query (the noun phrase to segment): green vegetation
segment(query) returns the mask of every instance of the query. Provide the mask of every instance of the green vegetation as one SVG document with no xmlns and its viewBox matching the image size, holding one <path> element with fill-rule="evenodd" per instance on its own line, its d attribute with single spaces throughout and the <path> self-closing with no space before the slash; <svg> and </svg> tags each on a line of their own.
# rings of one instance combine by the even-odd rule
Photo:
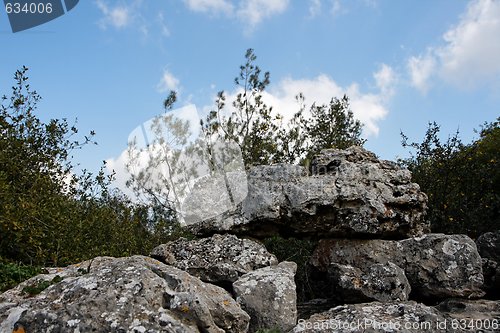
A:
<svg viewBox="0 0 500 333">
<path fill-rule="evenodd" d="M 27 294 L 31 296 L 37 295 L 50 286 L 63 280 L 63 278 L 58 275 L 56 275 L 53 279 L 49 281 L 47 280 L 41 281 L 35 284 L 29 285 L 24 287 L 22 291 L 22 292 Z"/>
<path fill-rule="evenodd" d="M 0 262 L 0 293 L 13 287 L 25 280 L 29 279 L 29 278 L 38 274 L 47 272 L 41 268 L 36 266 L 18 264 L 7 262 Z"/>
<path fill-rule="evenodd" d="M 435 122 L 429 125 L 422 143 L 408 143 L 408 138 L 402 134 L 404 147 L 412 148 L 417 152 L 408 159 L 400 161 L 402 165 L 407 166 L 412 172 L 413 181 L 419 184 L 421 188 L 428 196 L 428 217 L 433 232 L 454 233 L 466 234 L 474 238 L 485 232 L 500 229 L 500 117 L 495 122 L 484 124 L 479 132 L 479 138 L 470 144 L 463 144 L 457 132 L 443 143 L 439 137 L 440 128 Z"/>
<path fill-rule="evenodd" d="M 163 183 L 150 184 L 151 174 L 157 167 L 158 160 L 130 179 L 129 186 L 138 194 L 144 194 L 145 204 L 136 204 L 110 185 L 114 176 L 105 174 L 105 164 L 96 175 L 87 171 L 77 174 L 71 162 L 72 154 L 95 141 L 93 131 L 77 140 L 79 130 L 64 119 L 42 122 L 36 114 L 37 105 L 41 98 L 28 84 L 27 68 L 23 67 L 15 75 L 11 94 L 2 97 L 0 108 L 0 290 L 4 290 L 42 271 L 40 267 L 71 264 L 98 256 L 124 256 L 149 253 L 152 247 L 181 236 L 192 237 L 181 230 L 177 221 L 174 202 L 168 198 L 173 182 L 163 178 Z M 263 73 L 255 63 L 257 58 L 251 48 L 245 55 L 246 61 L 235 80 L 238 94 L 226 107 L 227 94 L 221 90 L 216 99 L 214 108 L 201 123 L 202 132 L 210 144 L 217 141 L 234 141 L 241 150 L 246 167 L 282 162 L 308 164 L 312 155 L 325 148 L 341 148 L 364 144 L 361 134 L 362 124 L 353 117 L 347 97 L 333 98 L 328 105 L 305 106 L 305 96 L 297 94 L 297 110 L 286 123 L 283 116 L 264 103 L 263 95 L 270 82 L 270 72 Z M 500 228 L 500 167 L 500 119 L 484 125 L 479 132 L 479 138 L 470 144 L 462 143 L 457 133 L 444 142 L 439 139 L 439 125 L 431 123 L 422 143 L 410 143 L 403 134 L 403 146 L 414 149 L 416 154 L 399 162 L 412 171 L 414 180 L 429 197 L 429 218 L 434 232 L 464 233 L 474 237 L 484 232 Z M 296 278 L 299 301 L 314 297 L 308 281 L 307 261 L 315 246 L 314 242 L 275 237 L 264 240 L 265 246 L 281 260 L 297 262 L 298 268 Z M 187 124 L 162 117 L 172 131 L 174 145 L 182 145 L 189 136 Z M 195 176 L 195 171 L 185 167 L 177 155 L 173 155 L 175 160 L 170 173 L 184 172 L 183 177 Z M 172 91 L 164 103 L 165 110 L 170 110 L 176 101 L 176 93 Z M 41 284 L 26 291 L 31 294 L 48 287 Z"/>
<path fill-rule="evenodd" d="M 216 109 L 210 112 L 202 124 L 205 137 L 211 139 L 217 138 L 236 142 L 241 150 L 246 167 L 276 163 L 306 163 L 313 154 L 325 148 L 344 148 L 354 145 L 361 145 L 365 142 L 361 137 L 362 124 L 354 118 L 346 95 L 341 99 L 333 98 L 328 105 L 318 105 L 314 102 L 310 107 L 309 112 L 306 112 L 305 97 L 300 93 L 296 96 L 298 109 L 289 122 L 285 123 L 283 115 L 264 103 L 263 94 L 266 88 L 270 83 L 270 76 L 269 72 L 262 73 L 261 69 L 255 63 L 257 58 L 252 49 L 248 49 L 245 56 L 246 63 L 240 67 L 240 73 L 234 80 L 238 91 L 235 100 L 231 102 L 232 108 L 226 108 L 226 101 L 227 97 L 224 91 L 220 91 L 215 102 Z M 292 110 L 282 110 L 288 112 Z"/>
<path fill-rule="evenodd" d="M 177 224 L 158 207 L 134 204 L 122 194 L 109 188 L 114 175 L 106 175 L 103 166 L 96 176 L 86 171 L 77 176 L 71 161 L 72 153 L 93 142 L 93 131 L 77 141 L 78 130 L 75 125 L 70 126 L 66 119 L 42 122 L 36 114 L 37 105 L 41 98 L 29 85 L 25 67 L 15 73 L 11 96 L 2 96 L 0 110 L 0 255 L 3 259 L 0 269 L 0 285 L 5 288 L 39 272 L 38 266 L 65 265 L 102 255 L 123 256 L 135 254 L 147 254 L 153 246 L 177 236 Z"/>
</svg>

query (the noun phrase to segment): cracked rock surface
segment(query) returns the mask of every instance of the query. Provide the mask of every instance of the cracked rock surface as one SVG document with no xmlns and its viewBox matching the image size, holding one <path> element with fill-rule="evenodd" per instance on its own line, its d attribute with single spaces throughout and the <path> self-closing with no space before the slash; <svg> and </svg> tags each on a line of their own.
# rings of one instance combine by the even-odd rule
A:
<svg viewBox="0 0 500 333">
<path fill-rule="evenodd" d="M 0 295 L 0 332 L 12 332 L 15 324 L 22 324 L 27 332 L 34 333 L 59 332 L 180 332 L 247 332 L 250 318 L 224 289 L 204 282 L 179 269 L 166 265 L 152 258 L 141 256 L 122 258 L 98 257 L 93 260 L 59 269 L 52 269 L 51 274 L 39 275 Z M 37 283 L 41 280 L 52 280 L 57 274 L 63 280 L 48 287 L 37 295 L 30 297 L 22 292 L 23 287 Z"/>
<path fill-rule="evenodd" d="M 278 261 L 274 255 L 268 252 L 264 246 L 254 241 L 246 239 L 240 239 L 233 235 L 222 235 L 216 234 L 211 237 L 194 240 L 189 240 L 182 238 L 158 246 L 152 250 L 151 256 L 169 265 L 177 267 L 206 282 L 217 283 L 235 282 L 242 275 L 259 268 L 278 264 Z"/>
<path fill-rule="evenodd" d="M 257 166 L 250 169 L 248 175 L 248 195 L 238 207 L 218 216 L 187 227 L 197 235 L 203 235 L 226 232 L 261 238 L 277 234 L 314 237 L 364 237 L 401 239 L 421 235 L 429 230 L 429 224 L 424 220 L 427 204 L 427 196 L 422 192 L 417 184 L 411 182 L 411 175 L 409 171 L 400 167 L 396 163 L 377 159 L 375 155 L 361 147 L 354 146 L 345 150 L 333 149 L 324 150 L 312 160 L 311 175 L 305 167 L 284 164 L 267 166 Z"/>
</svg>

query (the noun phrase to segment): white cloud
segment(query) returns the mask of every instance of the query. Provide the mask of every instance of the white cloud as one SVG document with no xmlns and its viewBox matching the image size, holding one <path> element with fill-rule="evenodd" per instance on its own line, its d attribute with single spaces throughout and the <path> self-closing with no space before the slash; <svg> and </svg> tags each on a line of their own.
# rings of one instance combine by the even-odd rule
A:
<svg viewBox="0 0 500 333">
<path fill-rule="evenodd" d="M 99 9 L 104 16 L 99 23 L 102 29 L 106 29 L 110 25 L 115 28 L 120 29 L 126 27 L 131 21 L 131 17 L 129 8 L 122 6 L 118 6 L 111 8 L 102 0 L 97 0 L 96 4 Z"/>
<path fill-rule="evenodd" d="M 439 78 L 449 83 L 462 88 L 470 88 L 484 84 L 500 82 L 500 45 L 499 41 L 500 31 L 500 0 L 473 0 L 469 5 L 457 24 L 446 32 L 443 36 L 443 44 L 429 49 L 425 55 L 413 56 L 408 61 L 408 68 L 412 83 L 415 87 L 424 92 L 429 88 L 429 80 L 433 78 Z"/>
<path fill-rule="evenodd" d="M 331 10 L 330 8 L 330 10 L 332 15 L 335 16 L 340 15 L 345 9 L 343 8 L 341 3 L 340 0 L 332 0 Z"/>
<path fill-rule="evenodd" d="M 172 34 L 171 33 L 165 21 L 164 15 L 161 11 L 158 15 L 158 21 L 160 29 L 161 35 L 164 37 L 168 37 Z"/>
<path fill-rule="evenodd" d="M 254 28 L 265 19 L 284 12 L 288 6 L 290 0 L 240 0 L 236 6 L 231 1 L 225 0 L 184 0 L 184 2 L 189 9 L 193 11 L 215 15 L 224 14 L 226 17 L 238 19 L 245 27 L 247 33 L 253 31 Z"/>
<path fill-rule="evenodd" d="M 177 91 L 178 89 L 179 91 L 180 83 L 179 79 L 174 76 L 170 71 L 166 70 L 164 70 L 161 78 L 160 81 L 157 86 L 157 90 L 162 93 L 171 90 Z"/>
<path fill-rule="evenodd" d="M 183 0 L 188 7 L 188 8 L 194 11 L 201 12 L 216 14 L 220 13 L 231 14 L 234 10 L 233 6 L 231 2 L 226 0 Z"/>
<path fill-rule="evenodd" d="M 446 45 L 437 52 L 442 64 L 442 76 L 447 80 L 456 84 L 468 86 L 474 85 L 480 81 L 500 78 L 500 1 L 496 0 L 476 0 L 470 4 L 466 13 L 457 26 L 447 31 L 443 37 Z"/>
<path fill-rule="evenodd" d="M 379 89 L 383 95 L 387 97 L 391 97 L 394 93 L 394 87 L 397 81 L 397 77 L 396 73 L 393 68 L 386 64 L 382 64 L 379 70 L 373 74 L 376 84 Z"/>
<path fill-rule="evenodd" d="M 322 5 L 321 2 L 321 0 L 309 0 L 309 14 L 311 18 L 312 18 L 320 14 Z"/>
<path fill-rule="evenodd" d="M 425 94 L 429 88 L 429 79 L 434 73 L 437 65 L 435 57 L 430 52 L 426 55 L 416 57 L 414 56 L 409 59 L 407 64 L 410 75 L 411 83 L 413 86 Z"/>
<path fill-rule="evenodd" d="M 240 20 L 245 23 L 250 30 L 252 29 L 257 25 L 265 18 L 284 12 L 288 6 L 289 0 L 248 0 L 240 2 L 240 6 L 237 12 L 237 15 Z"/>
<path fill-rule="evenodd" d="M 286 120 L 290 119 L 299 107 L 296 101 L 295 96 L 302 91 L 306 99 L 306 105 L 309 106 L 314 102 L 317 104 L 328 104 L 333 97 L 341 98 L 346 94 L 350 99 L 350 105 L 355 117 L 361 121 L 364 125 L 364 130 L 363 135 L 366 137 L 378 135 L 379 129 L 378 122 L 384 118 L 388 111 L 385 105 L 387 99 L 382 91 L 378 94 L 364 93 L 361 92 L 358 84 L 354 83 L 346 87 L 342 87 L 326 74 L 322 74 L 312 79 L 296 79 L 287 78 L 281 81 L 272 89 L 268 93 L 264 94 L 264 99 L 267 104 L 273 106 L 273 109 L 282 114 Z"/>
<path fill-rule="evenodd" d="M 359 85 L 354 83 L 344 88 L 327 75 L 322 74 L 314 78 L 300 79 L 285 78 L 280 81 L 268 91 L 263 92 L 264 102 L 282 115 L 285 122 L 291 119 L 294 114 L 300 109 L 295 98 L 298 93 L 302 92 L 306 99 L 306 117 L 313 102 L 319 105 L 329 103 L 331 99 L 335 97 L 340 98 L 346 95 L 350 98 L 350 105 L 355 118 L 360 120 L 364 124 L 363 137 L 377 136 L 379 132 L 379 122 L 387 115 L 388 111 L 386 104 L 389 99 L 384 94 L 384 89 L 392 86 L 396 76 L 391 68 L 386 65 L 382 65 L 380 70 L 373 74 L 380 91 L 377 93 L 365 93 L 361 91 Z M 107 169 L 116 171 L 116 180 L 115 185 L 130 194 L 130 190 L 126 190 L 125 183 L 130 175 L 124 166 L 130 161 L 126 150 L 117 158 L 111 158 L 107 160 Z M 193 126 L 199 124 L 199 118 L 192 112 L 185 111 L 195 109 L 192 105 L 177 110 L 182 112 L 182 119 L 188 120 Z M 178 80 L 166 70 L 161 81 L 161 83 L 171 88 L 179 84 Z M 226 95 L 226 112 L 231 113 L 231 102 L 241 90 L 234 90 Z M 149 121 L 142 124 L 143 127 L 136 128 L 130 135 L 140 133 L 139 137 L 149 133 L 145 129 L 150 128 Z M 200 108 L 203 114 L 213 109 L 213 105 Z M 138 141 L 140 147 L 145 146 L 149 140 Z M 193 139 L 196 135 L 196 128 L 192 127 Z M 138 162 L 144 162 L 145 158 Z M 176 79 L 171 82 L 172 78 Z"/>
</svg>

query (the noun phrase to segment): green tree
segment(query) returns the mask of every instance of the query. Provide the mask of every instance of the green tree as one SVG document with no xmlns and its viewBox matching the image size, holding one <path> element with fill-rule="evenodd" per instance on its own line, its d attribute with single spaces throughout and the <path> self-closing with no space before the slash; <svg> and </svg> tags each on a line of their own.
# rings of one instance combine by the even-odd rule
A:
<svg viewBox="0 0 500 333">
<path fill-rule="evenodd" d="M 323 149 L 332 148 L 345 149 L 354 145 L 362 146 L 367 141 L 361 138 L 362 129 L 362 125 L 360 121 L 355 119 L 352 111 L 350 108 L 348 96 L 344 95 L 341 99 L 336 98 L 332 98 L 329 105 L 316 105 L 314 102 L 310 109 L 310 117 L 300 116 L 300 124 L 307 139 L 308 146 L 306 159 L 309 160 Z"/>
<path fill-rule="evenodd" d="M 231 104 L 233 108 L 226 108 L 226 95 L 223 91 L 219 92 L 216 101 L 216 109 L 210 112 L 202 125 L 206 137 L 217 136 L 237 142 L 243 154 L 244 160 L 247 167 L 261 164 L 284 163 L 296 163 L 317 153 L 322 149 L 331 148 L 346 148 L 352 145 L 363 145 L 364 141 L 361 137 L 362 124 L 356 119 L 350 109 L 347 95 L 341 99 L 333 98 L 328 105 L 318 105 L 314 102 L 307 115 L 305 104 L 305 98 L 301 92 L 296 96 L 300 109 L 295 113 L 290 121 L 285 124 L 283 115 L 274 111 L 272 107 L 265 104 L 263 100 L 263 93 L 270 82 L 270 74 L 266 71 L 262 76 L 262 71 L 255 63 L 257 58 L 253 50 L 249 48 L 245 55 L 246 63 L 240 67 L 240 72 L 235 82 L 239 91 L 235 99 Z"/>
<path fill-rule="evenodd" d="M 161 240 L 165 241 L 174 234 L 168 217 L 156 207 L 135 204 L 118 192 L 109 189 L 113 176 L 105 173 L 104 167 L 95 175 L 85 170 L 77 176 L 71 161 L 72 153 L 92 142 L 93 132 L 79 140 L 75 139 L 79 130 L 64 120 L 53 119 L 44 124 L 36 115 L 37 105 L 41 98 L 37 92 L 32 90 L 28 82 L 27 67 L 23 68 L 15 73 L 11 97 L 3 96 L 0 111 L 0 259 L 39 265 L 62 265 L 101 255 L 117 256 L 146 253 Z"/>
<path fill-rule="evenodd" d="M 0 195 L 2 204 L 0 210 L 0 225 L 1 231 L 0 248 L 3 255 L 23 260 L 39 258 L 47 238 L 56 235 L 50 235 L 53 227 L 50 219 L 57 219 L 66 194 L 76 194 L 75 189 L 76 177 L 71 175 L 71 165 L 68 161 L 71 151 L 91 142 L 92 133 L 81 142 L 70 139 L 78 132 L 75 126 L 69 126 L 66 120 L 51 120 L 46 124 L 41 122 L 35 115 L 36 107 L 41 98 L 36 91 L 32 91 L 28 83 L 27 68 L 23 68 L 15 73 L 15 83 L 10 99 L 4 95 L 0 109 L 0 126 L 1 130 L 0 151 Z"/>
<path fill-rule="evenodd" d="M 216 110 L 210 112 L 205 120 L 201 123 L 205 137 L 212 141 L 214 136 L 235 142 L 241 150 L 246 167 L 259 164 L 269 164 L 273 162 L 279 148 L 276 139 L 277 126 L 280 116 L 273 116 L 272 108 L 264 103 L 262 93 L 270 82 L 270 75 L 268 71 L 262 75 L 261 69 L 255 64 L 256 56 L 252 49 L 248 49 L 245 55 L 246 63 L 240 67 L 240 72 L 234 81 L 239 91 L 229 111 L 226 111 L 226 96 L 224 91 L 219 91 L 216 101 Z"/>
<path fill-rule="evenodd" d="M 479 133 L 479 138 L 468 145 L 461 141 L 458 131 L 444 142 L 439 138 L 440 128 L 436 123 L 430 123 L 422 143 L 409 143 L 407 137 L 402 133 L 403 146 L 414 149 L 416 153 L 410 157 L 399 162 L 412 172 L 412 178 L 428 196 L 428 218 L 434 232 L 455 233 L 463 233 L 475 237 L 484 232 L 500 229 L 500 169 L 498 164 L 500 157 L 500 134 L 499 119 L 493 122 L 484 124 Z"/>
</svg>

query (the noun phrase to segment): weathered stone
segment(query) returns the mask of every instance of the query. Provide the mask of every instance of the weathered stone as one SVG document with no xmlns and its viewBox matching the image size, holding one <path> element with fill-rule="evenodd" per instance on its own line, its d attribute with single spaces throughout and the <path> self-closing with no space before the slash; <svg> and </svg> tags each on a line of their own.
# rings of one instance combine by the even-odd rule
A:
<svg viewBox="0 0 500 333">
<path fill-rule="evenodd" d="M 325 272 L 331 263 L 335 263 L 357 267 L 362 269 L 367 268 L 374 264 L 385 264 L 390 261 L 399 266 L 403 266 L 404 260 L 403 249 L 399 243 L 395 241 L 374 239 L 370 240 L 350 239 L 322 239 L 319 242 L 309 262 L 319 270 Z"/>
<path fill-rule="evenodd" d="M 500 302 L 496 301 L 472 300 L 457 300 L 453 299 L 442 303 L 435 307 L 427 306 L 413 301 L 382 303 L 377 302 L 349 305 L 337 306 L 325 312 L 313 315 L 308 320 L 300 320 L 292 332 L 299 333 L 334 332 L 339 333 L 375 333 L 388 332 L 411 333 L 468 333 L 472 332 L 497 333 L 500 328 Z"/>
<path fill-rule="evenodd" d="M 476 243 L 479 253 L 483 260 L 483 265 L 484 285 L 484 289 L 487 293 L 489 297 L 500 299 L 500 230 L 486 233 L 476 238 Z"/>
<path fill-rule="evenodd" d="M 427 198 L 420 190 L 418 185 L 411 182 L 411 175 L 409 171 L 401 168 L 392 162 L 379 160 L 373 154 L 360 147 L 352 147 L 345 150 L 331 149 L 322 151 L 312 162 L 312 176 L 304 167 L 287 165 L 258 166 L 250 169 L 248 176 L 248 195 L 237 208 L 213 218 L 188 226 L 191 231 L 199 235 L 227 232 L 258 237 L 266 237 L 274 234 L 331 237 L 347 237 L 404 238 L 421 235 L 429 230 L 429 224 L 424 220 Z"/>
<path fill-rule="evenodd" d="M 486 292 L 488 297 L 496 299 L 500 299 L 500 264 L 495 261 L 486 258 L 482 258 L 482 265 L 484 280 L 484 284 L 483 288 Z"/>
<path fill-rule="evenodd" d="M 420 237 L 399 241 L 402 246 L 406 262 L 404 266 L 405 273 L 416 295 L 425 298 L 434 298 L 442 299 L 451 297 L 477 298 L 485 295 L 481 288 L 484 282 L 482 270 L 482 262 L 473 240 L 467 236 L 461 235 L 430 234 Z"/>
<path fill-rule="evenodd" d="M 311 258 L 311 264 L 320 271 L 326 272 L 331 263 L 354 266 L 366 273 L 366 269 L 375 264 L 384 264 L 392 262 L 403 269 L 410 284 L 414 296 L 418 298 L 440 300 L 451 297 L 480 297 L 485 294 L 481 289 L 483 283 L 482 262 L 474 243 L 468 236 L 461 235 L 428 234 L 424 236 L 397 241 L 383 240 L 338 240 L 332 239 L 320 241 Z"/>
<path fill-rule="evenodd" d="M 0 332 L 11 332 L 16 323 L 22 324 L 26 332 L 34 333 L 57 332 L 209 332 L 247 332 L 249 317 L 224 289 L 205 283 L 181 270 L 164 264 L 152 258 L 141 256 L 134 256 L 125 258 L 98 257 L 90 261 L 56 270 L 52 269 L 50 274 L 39 275 L 0 295 Z M 22 292 L 23 288 L 43 280 L 51 280 L 58 274 L 63 280 L 50 286 L 37 295 L 30 297 Z"/>
<path fill-rule="evenodd" d="M 486 258 L 500 263 L 500 230 L 493 232 L 488 232 L 478 237 L 476 241 L 477 248 L 479 253 L 482 258 Z"/>
<path fill-rule="evenodd" d="M 276 265 L 278 261 L 274 255 L 269 253 L 263 245 L 248 239 L 240 239 L 233 235 L 222 235 L 216 234 L 211 237 L 197 240 L 188 240 L 183 238 L 164 244 L 158 246 L 152 250 L 151 256 L 169 265 L 176 267 L 185 271 L 192 275 L 197 277 L 206 282 L 225 284 L 234 282 L 242 275 L 259 268 L 272 265 Z"/>
<path fill-rule="evenodd" d="M 233 285 L 236 298 L 243 308 L 251 316 L 249 332 L 255 332 L 261 329 L 269 329 L 274 328 L 286 332 L 293 328 L 296 324 L 297 318 L 296 295 L 296 288 L 294 278 L 297 266 L 294 262 L 283 262 L 276 266 L 262 268 L 248 273 L 239 278 Z"/>
<path fill-rule="evenodd" d="M 419 304 L 413 301 L 399 302 L 381 303 L 377 302 L 345 305 L 335 307 L 325 312 L 313 315 L 308 320 L 299 320 L 298 325 L 293 329 L 292 333 L 309 333 L 322 332 L 351 333 L 396 332 L 402 333 L 437 332 L 443 333 L 443 330 L 436 329 L 438 323 L 445 322 L 445 318 L 439 311 L 434 308 Z"/>
<path fill-rule="evenodd" d="M 469 328 L 469 332 L 500 332 L 500 301 L 484 300 L 451 299 L 449 299 L 436 306 L 439 311 L 445 314 L 449 318 L 453 318 L 455 322 L 467 324 L 467 328 Z"/>
<path fill-rule="evenodd" d="M 383 264 L 374 264 L 365 269 L 365 273 L 359 268 L 348 265 L 344 265 L 333 263 L 329 267 L 328 272 L 335 294 L 342 303 L 359 303 L 371 301 L 389 302 L 390 301 L 407 301 L 411 290 L 409 283 L 402 269 L 391 262 Z"/>
</svg>

